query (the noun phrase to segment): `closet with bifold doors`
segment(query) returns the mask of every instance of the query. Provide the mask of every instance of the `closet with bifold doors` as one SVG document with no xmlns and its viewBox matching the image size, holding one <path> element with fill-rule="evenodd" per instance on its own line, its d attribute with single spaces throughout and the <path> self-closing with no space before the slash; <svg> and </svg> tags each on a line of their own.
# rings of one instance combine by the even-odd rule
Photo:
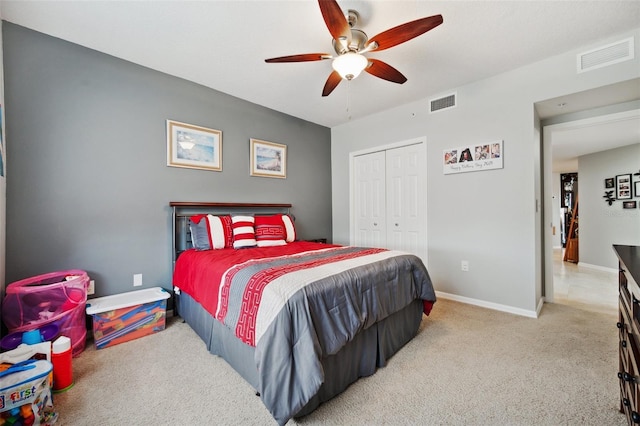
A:
<svg viewBox="0 0 640 426">
<path fill-rule="evenodd" d="M 352 185 L 353 193 L 352 208 L 352 245 L 370 247 L 379 247 L 406 251 L 417 255 L 426 262 L 427 247 L 426 242 L 426 146 L 424 139 L 404 145 L 390 147 L 373 152 L 368 152 L 352 155 Z"/>
</svg>

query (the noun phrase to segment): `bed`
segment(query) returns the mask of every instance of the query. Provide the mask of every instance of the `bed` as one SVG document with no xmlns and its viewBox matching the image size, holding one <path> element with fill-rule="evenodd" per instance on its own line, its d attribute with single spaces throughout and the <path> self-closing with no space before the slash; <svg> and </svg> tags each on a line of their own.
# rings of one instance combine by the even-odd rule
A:
<svg viewBox="0 0 640 426">
<path fill-rule="evenodd" d="M 290 204 L 218 203 L 171 202 L 173 221 L 173 280 L 176 311 L 202 339 L 210 352 L 223 358 L 252 386 L 279 425 L 293 418 L 306 415 L 322 403 L 337 395 L 361 377 L 371 375 L 416 334 L 424 314 L 428 315 L 436 298 L 425 264 L 415 255 L 390 250 L 335 245 L 302 240 L 296 234 Z"/>
</svg>

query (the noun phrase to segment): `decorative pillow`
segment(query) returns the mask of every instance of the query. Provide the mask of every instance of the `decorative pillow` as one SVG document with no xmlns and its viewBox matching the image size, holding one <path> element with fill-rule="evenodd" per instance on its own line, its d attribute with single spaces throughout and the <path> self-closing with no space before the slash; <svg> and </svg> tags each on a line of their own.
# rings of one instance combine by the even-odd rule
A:
<svg viewBox="0 0 640 426">
<path fill-rule="evenodd" d="M 292 217 L 289 215 L 284 214 L 281 216 L 285 227 L 285 235 L 286 235 L 285 239 L 287 243 L 292 242 L 296 240 L 296 232 L 294 223 Z"/>
<path fill-rule="evenodd" d="M 253 216 L 232 216 L 233 240 L 233 247 L 236 249 L 250 247 L 254 247 L 257 245 L 254 228 L 255 220 Z"/>
<path fill-rule="evenodd" d="M 285 226 L 281 215 L 274 215 L 270 216 L 255 216 L 255 234 L 258 247 L 286 245 L 285 236 Z"/>
<path fill-rule="evenodd" d="M 208 215 L 206 219 L 207 219 L 209 226 L 209 236 L 212 248 L 215 249 L 220 249 L 224 248 L 225 244 L 224 230 L 222 224 L 222 222 L 219 217 Z"/>
<path fill-rule="evenodd" d="M 226 215 L 224 216 L 219 216 L 220 220 L 221 220 L 225 238 L 225 248 L 229 248 L 233 247 L 233 235 L 232 220 L 230 215 Z"/>
<path fill-rule="evenodd" d="M 189 224 L 191 233 L 191 237 L 193 246 L 196 250 L 211 250 L 211 244 L 209 238 L 208 223 L 206 219 L 206 215 L 195 215 L 190 218 L 190 222 Z"/>
<path fill-rule="evenodd" d="M 190 224 L 193 246 L 198 250 L 223 249 L 222 248 L 233 246 L 233 239 L 231 223 L 231 216 L 227 216 L 202 215 L 195 215 L 190 218 Z"/>
</svg>

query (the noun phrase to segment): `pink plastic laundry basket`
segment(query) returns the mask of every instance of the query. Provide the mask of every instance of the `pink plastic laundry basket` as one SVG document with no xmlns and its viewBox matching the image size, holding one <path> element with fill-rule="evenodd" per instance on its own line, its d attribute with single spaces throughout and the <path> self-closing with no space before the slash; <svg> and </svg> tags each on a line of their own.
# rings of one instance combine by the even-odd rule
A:
<svg viewBox="0 0 640 426">
<path fill-rule="evenodd" d="M 40 275 L 11 283 L 7 286 L 2 312 L 3 319 L 10 333 L 17 332 L 23 332 L 38 329 L 46 325 L 54 323 L 58 326 L 59 334 L 69 337 L 71 341 L 73 355 L 77 356 L 84 350 L 86 338 L 85 308 L 89 278 L 86 272 L 81 270 L 67 270 Z"/>
</svg>

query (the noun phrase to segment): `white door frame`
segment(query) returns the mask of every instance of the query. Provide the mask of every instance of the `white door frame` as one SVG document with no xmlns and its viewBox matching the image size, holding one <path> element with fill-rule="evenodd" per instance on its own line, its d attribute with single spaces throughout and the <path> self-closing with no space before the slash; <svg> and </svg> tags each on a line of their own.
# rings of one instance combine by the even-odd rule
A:
<svg viewBox="0 0 640 426">
<path fill-rule="evenodd" d="M 554 302 L 553 240 L 552 233 L 552 226 L 557 225 L 553 221 L 552 200 L 553 195 L 552 147 L 553 132 L 583 127 L 591 127 L 637 116 L 640 114 L 640 110 L 636 109 L 631 109 L 619 112 L 605 113 L 582 119 L 579 118 L 554 124 L 550 124 L 543 127 L 543 172 L 544 192 L 543 194 L 545 202 L 543 223 L 545 228 L 544 233 L 543 251 L 544 267 L 543 272 L 544 276 L 545 302 Z M 612 146 L 603 149 L 605 150 L 617 148 Z"/>
</svg>

